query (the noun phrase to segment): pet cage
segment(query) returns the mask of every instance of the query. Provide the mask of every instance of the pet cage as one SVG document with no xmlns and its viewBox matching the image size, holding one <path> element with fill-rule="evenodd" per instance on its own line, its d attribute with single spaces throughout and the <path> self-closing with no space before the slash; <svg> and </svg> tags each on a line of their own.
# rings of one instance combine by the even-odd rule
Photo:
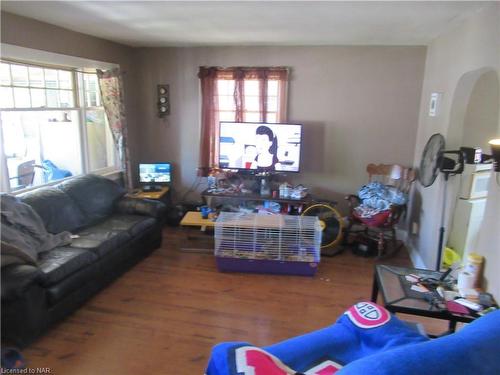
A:
<svg viewBox="0 0 500 375">
<path fill-rule="evenodd" d="M 316 271 L 320 260 L 321 228 L 318 218 L 311 216 L 271 215 L 221 212 L 215 226 L 215 254 L 217 265 L 220 271 L 252 272 L 263 273 L 309 275 L 314 275 Z"/>
</svg>

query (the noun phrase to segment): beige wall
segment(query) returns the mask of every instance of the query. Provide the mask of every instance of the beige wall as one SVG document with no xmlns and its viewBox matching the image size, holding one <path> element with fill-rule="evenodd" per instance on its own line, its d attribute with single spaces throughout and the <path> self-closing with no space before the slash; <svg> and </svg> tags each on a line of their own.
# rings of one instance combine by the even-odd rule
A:
<svg viewBox="0 0 500 375">
<path fill-rule="evenodd" d="M 129 120 L 129 129 L 132 138 L 136 138 L 135 134 L 137 113 L 134 96 L 135 78 L 135 70 L 131 64 L 133 48 L 102 39 L 62 28 L 42 22 L 1 11 L 1 42 L 8 44 L 51 52 L 94 60 L 118 64 L 125 73 L 124 82 L 127 110 L 127 116 Z M 131 143 L 131 150 L 132 160 L 136 155 L 135 143 Z"/>
<path fill-rule="evenodd" d="M 142 116 L 140 136 L 137 140 L 140 160 L 172 160 L 177 168 L 176 177 L 184 188 L 190 185 L 195 177 L 198 157 L 199 127 L 200 129 L 198 66 L 289 66 L 292 70 L 289 91 L 289 122 L 304 124 L 303 171 L 294 180 L 303 182 L 317 193 L 328 196 L 353 192 L 366 180 L 365 164 L 373 162 L 412 164 L 418 120 L 418 112 L 426 51 L 425 47 L 214 47 L 210 48 L 144 48 L 137 51 L 135 63 L 140 71 L 138 103 Z M 166 122 L 156 117 L 156 86 L 160 83 L 170 84 L 171 98 L 171 115 Z"/>
<path fill-rule="evenodd" d="M 2 42 L 14 45 L 119 64 L 126 73 L 124 81 L 129 124 L 130 146 L 134 172 L 138 160 L 170 160 L 175 163 L 178 186 L 181 191 L 192 183 L 196 175 L 199 135 L 199 85 L 196 73 L 200 65 L 243 66 L 284 65 L 292 67 L 292 76 L 289 89 L 289 121 L 304 123 L 304 139 L 303 172 L 294 180 L 311 186 L 316 193 L 329 197 L 341 197 L 343 193 L 353 192 L 366 180 L 365 165 L 369 162 L 378 162 L 412 164 L 418 117 L 418 109 L 425 56 L 425 47 L 300 47 L 186 48 L 136 49 L 23 17 L 2 12 Z M 172 114 L 166 121 L 156 118 L 156 86 L 159 82 L 171 84 L 171 98 Z"/>
<path fill-rule="evenodd" d="M 439 37 L 430 44 L 427 54 L 418 132 L 414 161 L 415 165 L 419 164 L 423 148 L 431 135 L 438 132 L 445 136 L 448 150 L 461 145 L 465 115 L 470 95 L 474 86 L 483 74 L 490 72 L 500 73 L 500 4 L 496 3 L 485 8 L 470 17 L 454 29 Z M 443 183 L 441 175 L 431 187 L 425 188 L 418 184 L 416 185 L 412 218 L 420 224 L 419 233 L 411 238 L 414 262 L 434 269 L 436 263 Z M 500 274 L 498 270 L 500 263 L 500 188 L 491 180 L 485 218 L 481 229 L 477 251 L 485 255 L 487 259 L 485 274 L 490 290 L 500 299 Z M 442 92 L 443 96 L 439 117 L 428 117 L 429 96 L 433 92 Z M 455 195 L 451 194 L 447 207 L 453 207 Z M 446 227 L 449 228 L 449 220 L 451 209 L 447 209 Z"/>
<path fill-rule="evenodd" d="M 498 134 L 497 133 L 499 114 L 499 91 L 500 87 L 497 72 L 493 70 L 489 70 L 480 76 L 472 91 L 466 111 L 464 126 L 462 145 L 470 147 L 480 147 L 488 153 L 490 148 L 487 142 Z"/>
</svg>

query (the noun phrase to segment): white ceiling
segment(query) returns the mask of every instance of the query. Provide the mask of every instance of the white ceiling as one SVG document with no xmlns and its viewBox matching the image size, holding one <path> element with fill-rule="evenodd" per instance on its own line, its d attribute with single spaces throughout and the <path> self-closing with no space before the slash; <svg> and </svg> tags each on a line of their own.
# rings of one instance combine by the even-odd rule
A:
<svg viewBox="0 0 500 375">
<path fill-rule="evenodd" d="M 161 47 L 166 46 L 267 45 L 425 45 L 471 13 L 485 6 L 487 2 L 463 1 L 437 2 L 413 2 L 407 1 L 383 2 L 291 1 L 1 1 L 2 10 L 42 21 L 73 30 L 133 46 Z"/>
</svg>

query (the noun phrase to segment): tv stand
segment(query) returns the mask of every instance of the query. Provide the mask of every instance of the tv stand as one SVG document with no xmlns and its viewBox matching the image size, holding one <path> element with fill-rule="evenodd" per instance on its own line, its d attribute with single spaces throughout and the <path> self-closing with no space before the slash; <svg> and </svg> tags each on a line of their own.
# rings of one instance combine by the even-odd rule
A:
<svg viewBox="0 0 500 375">
<path fill-rule="evenodd" d="M 150 199 L 163 201 L 165 203 L 167 202 L 169 194 L 168 194 L 170 190 L 169 186 L 160 186 L 158 191 L 150 191 L 138 190 L 128 194 L 129 197 L 143 199 Z"/>
<path fill-rule="evenodd" d="M 214 192 L 208 189 L 200 193 L 205 202 L 210 206 L 211 202 L 214 198 L 225 199 L 232 199 L 242 201 L 255 201 L 259 202 L 268 201 L 284 204 L 296 207 L 300 207 L 300 212 L 306 206 L 314 202 L 310 194 L 309 194 L 302 198 L 298 199 L 273 197 L 270 195 L 265 196 L 255 193 L 227 192 Z"/>
<path fill-rule="evenodd" d="M 158 192 L 162 190 L 162 187 L 159 185 L 145 185 L 142 187 L 142 191 L 145 192 Z"/>
</svg>

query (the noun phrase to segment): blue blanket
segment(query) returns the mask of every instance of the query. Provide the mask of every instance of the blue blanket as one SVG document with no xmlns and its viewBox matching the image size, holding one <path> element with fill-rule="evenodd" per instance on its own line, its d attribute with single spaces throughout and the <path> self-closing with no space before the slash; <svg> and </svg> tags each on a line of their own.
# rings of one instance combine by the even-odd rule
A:
<svg viewBox="0 0 500 375">
<path fill-rule="evenodd" d="M 428 375 L 459 374 L 500 374 L 500 311 L 491 313 L 464 328 L 457 333 L 434 340 L 430 340 L 402 321 L 391 315 L 382 307 L 369 302 L 362 302 L 351 307 L 332 326 L 267 347 L 257 348 L 246 342 L 231 342 L 215 345 L 205 374 L 210 375 L 278 375 L 297 374 L 316 375 L 343 374 L 424 374 Z"/>
</svg>

